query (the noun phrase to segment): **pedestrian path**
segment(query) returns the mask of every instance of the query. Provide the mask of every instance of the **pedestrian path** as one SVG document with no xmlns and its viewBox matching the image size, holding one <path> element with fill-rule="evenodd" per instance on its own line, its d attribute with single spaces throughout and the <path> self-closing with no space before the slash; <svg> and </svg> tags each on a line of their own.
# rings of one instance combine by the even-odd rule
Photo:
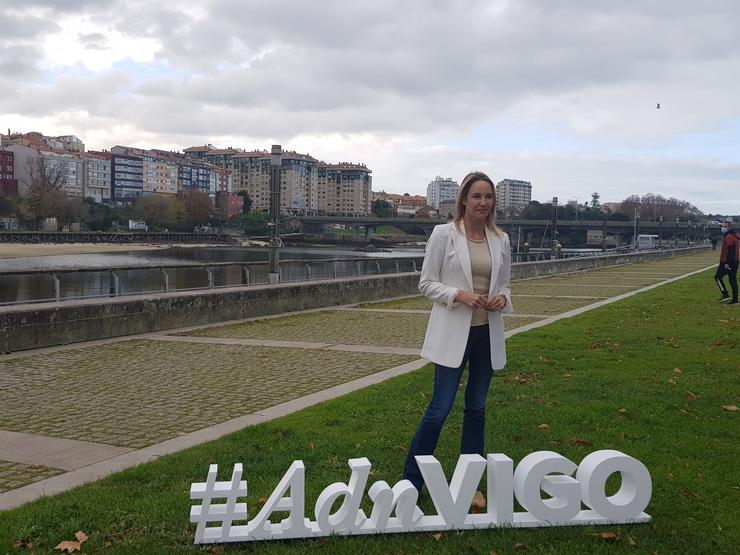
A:
<svg viewBox="0 0 740 555">
<path fill-rule="evenodd" d="M 217 437 L 420 367 L 427 362 L 418 357 L 432 303 L 418 296 L 243 321 L 42 350 L 0 357 L 0 509 L 12 507 L 43 494 L 51 494 L 110 473 Z M 683 257 L 518 281 L 512 286 L 515 315 L 505 317 L 507 336 L 541 326 L 708 268 L 717 256 L 708 251 Z"/>
</svg>

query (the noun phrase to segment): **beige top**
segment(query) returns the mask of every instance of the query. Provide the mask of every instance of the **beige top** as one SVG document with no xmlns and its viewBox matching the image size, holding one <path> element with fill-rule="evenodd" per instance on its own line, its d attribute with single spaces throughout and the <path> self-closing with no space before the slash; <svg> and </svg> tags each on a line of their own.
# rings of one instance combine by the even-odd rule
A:
<svg viewBox="0 0 740 555">
<path fill-rule="evenodd" d="M 490 285 L 492 264 L 490 250 L 487 239 L 475 240 L 468 238 L 468 247 L 470 256 L 474 293 L 484 295 L 488 295 Z M 482 309 L 474 309 L 471 326 L 476 326 L 488 324 L 488 312 Z"/>
</svg>

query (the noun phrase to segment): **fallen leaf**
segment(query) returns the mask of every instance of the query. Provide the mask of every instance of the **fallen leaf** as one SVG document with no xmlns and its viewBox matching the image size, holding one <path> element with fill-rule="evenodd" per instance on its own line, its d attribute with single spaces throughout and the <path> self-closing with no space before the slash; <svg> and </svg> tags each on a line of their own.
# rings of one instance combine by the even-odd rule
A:
<svg viewBox="0 0 740 555">
<path fill-rule="evenodd" d="M 622 442 L 625 438 L 625 434 L 624 432 L 620 432 L 619 435 L 620 440 L 622 440 Z"/>
<path fill-rule="evenodd" d="M 80 551 L 81 543 L 77 541 L 62 541 L 54 548 L 55 550 L 66 551 L 71 554 L 74 551 Z"/>
<path fill-rule="evenodd" d="M 622 414 L 627 412 L 627 409 L 625 408 L 620 408 L 616 411 L 619 413 L 623 413 Z"/>
<path fill-rule="evenodd" d="M 489 555 L 498 555 L 498 552 L 493 550 L 489 552 Z"/>
<path fill-rule="evenodd" d="M 442 536 L 442 534 L 440 533 L 435 533 L 437 534 L 433 534 L 432 536 L 436 541 L 440 541 Z"/>
<path fill-rule="evenodd" d="M 582 438 L 572 437 L 570 439 L 569 437 L 569 442 L 575 445 L 583 446 L 587 446 L 591 445 L 591 441 Z"/>
<path fill-rule="evenodd" d="M 572 378 L 572 374 L 570 373 L 565 373 L 564 375 L 563 373 L 563 378 L 567 380 L 571 379 Z"/>
<path fill-rule="evenodd" d="M 264 505 L 266 503 L 267 499 L 268 498 L 262 497 L 260 499 L 259 497 L 258 504 L 260 505 Z"/>
<path fill-rule="evenodd" d="M 550 426 L 547 424 L 541 424 L 536 427 L 539 429 L 545 431 L 549 430 Z"/>
<path fill-rule="evenodd" d="M 62 541 L 54 548 L 55 550 L 66 551 L 71 554 L 74 551 L 80 551 L 81 546 L 88 538 L 86 534 L 81 531 L 79 531 L 74 534 L 78 541 Z"/>
<path fill-rule="evenodd" d="M 612 347 L 614 348 L 618 348 L 622 345 L 619 342 L 615 341 L 613 342 L 612 343 Z"/>
<path fill-rule="evenodd" d="M 527 545 L 523 543 L 517 543 L 514 545 L 514 549 L 517 550 L 525 550 L 527 549 Z"/>
<path fill-rule="evenodd" d="M 729 323 L 729 320 L 725 319 L 718 319 L 719 324 L 720 323 L 724 323 L 723 324 Z"/>
<path fill-rule="evenodd" d="M 216 555 L 223 553 L 223 547 L 218 546 L 214 546 L 210 548 L 209 553 Z"/>
<path fill-rule="evenodd" d="M 636 542 L 633 537 L 629 536 L 628 539 L 629 546 L 630 545 L 636 545 Z"/>
<path fill-rule="evenodd" d="M 618 538 L 617 534 L 616 534 L 612 532 L 602 532 L 600 535 L 601 538 L 608 541 L 616 541 Z"/>
<path fill-rule="evenodd" d="M 734 412 L 739 410 L 737 406 L 735 405 L 723 405 L 723 407 L 722 408 L 727 411 Z"/>
<path fill-rule="evenodd" d="M 677 374 L 682 374 L 682 370 L 680 368 L 676 367 L 677 368 L 673 368 L 673 372 Z"/>
<path fill-rule="evenodd" d="M 687 391 L 687 394 L 685 398 L 688 401 L 695 401 L 697 398 L 697 396 L 693 393 L 689 391 Z"/>
<path fill-rule="evenodd" d="M 550 440 L 549 439 L 548 444 L 555 445 L 561 444 L 560 443 L 560 441 L 556 440 Z"/>
<path fill-rule="evenodd" d="M 674 378 L 670 378 L 669 377 L 668 382 L 674 385 L 676 385 L 677 382 L 676 381 Z"/>
<path fill-rule="evenodd" d="M 308 446 L 311 450 L 315 449 L 315 445 L 312 441 Z"/>
</svg>

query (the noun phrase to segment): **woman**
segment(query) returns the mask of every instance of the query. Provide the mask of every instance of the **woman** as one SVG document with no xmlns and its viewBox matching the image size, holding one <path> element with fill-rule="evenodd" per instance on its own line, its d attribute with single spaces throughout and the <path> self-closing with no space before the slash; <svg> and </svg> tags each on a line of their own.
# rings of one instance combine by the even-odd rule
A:
<svg viewBox="0 0 740 555">
<path fill-rule="evenodd" d="M 511 313 L 510 282 L 511 253 L 508 236 L 495 225 L 496 197 L 494 183 L 482 172 L 473 172 L 464 177 L 456 202 L 456 216 L 453 222 L 435 227 L 428 241 L 419 284 L 420 291 L 434 302 L 421 355 L 435 363 L 435 375 L 433 396 L 411 444 L 404 469 L 404 478 L 410 480 L 420 492 L 424 481 L 414 457 L 433 454 L 443 425 L 452 407 L 464 367 L 469 362 L 461 443 L 461 454 L 477 453 L 484 456 L 484 433 L 486 397 L 493 371 L 503 368 L 506 362 L 502 313 Z M 484 505 L 483 497 L 478 491 L 473 505 Z"/>
</svg>

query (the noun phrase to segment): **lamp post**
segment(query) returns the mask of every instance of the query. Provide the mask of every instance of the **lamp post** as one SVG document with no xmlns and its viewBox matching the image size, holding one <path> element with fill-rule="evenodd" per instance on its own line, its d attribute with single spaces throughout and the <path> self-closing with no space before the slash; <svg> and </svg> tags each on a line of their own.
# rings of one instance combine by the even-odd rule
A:
<svg viewBox="0 0 740 555">
<path fill-rule="evenodd" d="M 675 248 L 678 248 L 678 235 L 679 223 L 679 219 L 680 218 L 676 217 L 675 222 Z"/>
<path fill-rule="evenodd" d="M 638 242 L 639 224 L 640 214 L 640 210 L 636 206 L 635 210 L 634 219 L 633 243 L 633 248 L 637 249 Z"/>
<path fill-rule="evenodd" d="M 664 219 L 663 216 L 660 216 L 659 223 L 659 237 L 658 244 L 659 248 L 662 248 L 662 241 L 663 227 L 663 223 Z"/>
<path fill-rule="evenodd" d="M 552 242 L 552 248 L 554 252 L 557 241 L 557 215 L 558 197 L 553 197 L 552 201 L 553 207 L 553 221 Z"/>
<path fill-rule="evenodd" d="M 607 212 L 603 210 L 602 215 L 603 219 L 602 224 L 602 252 L 606 253 L 607 247 L 607 232 L 608 222 L 607 224 L 608 219 Z"/>
<path fill-rule="evenodd" d="M 687 225 L 687 246 L 690 246 L 691 240 L 691 223 L 692 223 L 691 219 L 689 219 Z"/>
<path fill-rule="evenodd" d="M 271 217 L 270 228 L 270 238 L 268 247 L 269 259 L 269 268 L 268 281 L 270 284 L 279 283 L 280 279 L 279 264 L 279 249 L 282 245 L 279 230 L 280 199 L 282 152 L 281 145 L 272 145 L 271 154 L 271 169 L 269 185 L 270 187 L 270 213 Z"/>
</svg>

